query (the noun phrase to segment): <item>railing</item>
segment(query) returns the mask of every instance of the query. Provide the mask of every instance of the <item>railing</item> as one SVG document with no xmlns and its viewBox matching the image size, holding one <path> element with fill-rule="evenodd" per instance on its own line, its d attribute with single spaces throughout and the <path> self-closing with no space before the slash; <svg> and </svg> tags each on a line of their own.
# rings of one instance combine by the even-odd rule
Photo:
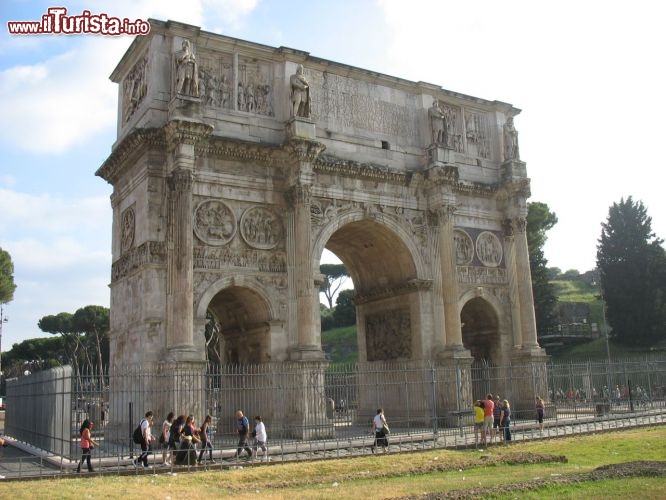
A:
<svg viewBox="0 0 666 500">
<path fill-rule="evenodd" d="M 136 368 L 117 373 L 74 375 L 68 367 L 46 371 L 8 381 L 5 434 L 68 461 L 79 458 L 79 427 L 85 418 L 94 420 L 93 438 L 102 444 L 95 452 L 96 457 L 128 457 L 137 452 L 130 436 L 147 408 L 155 413 L 153 433 L 158 435 L 166 412 L 193 413 L 200 424 L 208 413 L 213 417 L 213 445 L 216 450 L 234 450 L 236 445 L 234 411 L 239 407 L 251 419 L 261 414 L 268 430 L 271 447 L 311 449 L 314 443 L 326 449 L 368 438 L 371 420 L 377 408 L 383 408 L 393 430 L 405 440 L 426 441 L 467 437 L 472 431 L 471 403 L 489 393 L 498 394 L 512 403 L 515 425 L 533 424 L 535 395 L 546 400 L 546 421 L 554 426 L 566 421 L 584 421 L 663 412 L 665 407 L 666 387 L 666 359 L 646 358 L 638 360 L 613 360 L 609 362 L 582 362 L 496 366 L 482 361 L 471 365 L 441 366 L 433 362 L 395 362 L 363 363 L 341 366 L 321 364 L 210 365 L 197 369 L 184 369 L 166 365 L 150 370 Z"/>
</svg>

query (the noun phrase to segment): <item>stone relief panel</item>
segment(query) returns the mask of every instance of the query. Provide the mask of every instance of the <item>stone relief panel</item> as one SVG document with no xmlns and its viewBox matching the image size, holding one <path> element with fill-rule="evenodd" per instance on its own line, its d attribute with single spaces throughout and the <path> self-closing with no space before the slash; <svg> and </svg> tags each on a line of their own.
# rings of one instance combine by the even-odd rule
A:
<svg viewBox="0 0 666 500">
<path fill-rule="evenodd" d="M 127 276 L 134 271 L 146 264 L 153 264 L 166 265 L 166 244 L 163 242 L 149 241 L 131 249 L 121 256 L 122 257 L 112 264 L 112 283 Z"/>
<path fill-rule="evenodd" d="M 460 229 L 454 229 L 454 239 L 456 247 L 456 265 L 467 265 L 472 262 L 474 255 L 474 243 L 468 233 Z"/>
<path fill-rule="evenodd" d="M 477 112 L 469 110 L 465 110 L 465 136 L 467 144 L 467 153 L 471 155 L 486 158 L 490 158 L 490 127 L 486 113 Z"/>
<path fill-rule="evenodd" d="M 148 61 L 147 56 L 145 56 L 137 62 L 125 78 L 122 85 L 123 90 L 122 97 L 122 113 L 123 121 L 127 122 L 138 108 L 147 94 L 148 82 Z"/>
<path fill-rule="evenodd" d="M 457 266 L 458 283 L 469 285 L 490 285 L 507 284 L 508 280 L 507 273 L 505 268 L 494 268 L 474 266 Z"/>
<path fill-rule="evenodd" d="M 236 233 L 237 227 L 236 219 L 232 210 L 223 202 L 216 200 L 208 200 L 200 203 L 195 210 L 194 219 L 194 232 L 200 240 L 210 245 L 217 246 L 225 245 L 230 242 Z"/>
<path fill-rule="evenodd" d="M 282 240 L 284 236 L 284 227 L 282 221 L 272 210 L 262 207 L 253 207 L 246 210 L 242 215 L 240 225 L 242 238 L 248 245 L 254 248 L 268 250 L 276 247 Z"/>
<path fill-rule="evenodd" d="M 411 359 L 411 325 L 410 312 L 408 308 L 392 310 L 366 316 L 366 335 L 367 357 L 368 361 L 390 360 L 402 358 Z"/>
<path fill-rule="evenodd" d="M 386 88 L 363 81 L 306 68 L 305 76 L 310 84 L 311 96 L 311 117 L 316 121 L 327 121 L 336 129 L 358 128 L 378 133 L 406 138 L 416 145 L 421 124 L 419 115 L 421 111 L 415 95 L 394 90 L 390 93 L 392 100 L 383 100 L 377 96 L 387 95 Z"/>
<path fill-rule="evenodd" d="M 265 251 L 240 248 L 201 246 L 194 246 L 194 268 L 198 269 L 217 270 L 222 270 L 231 267 L 252 269 L 264 272 L 270 272 L 279 273 L 286 272 L 286 255 L 284 251 Z"/>
<path fill-rule="evenodd" d="M 272 87 L 271 88 L 272 76 L 272 66 L 266 63 L 258 62 L 254 59 L 239 58 L 237 96 L 237 110 L 269 116 L 273 116 Z"/>
<path fill-rule="evenodd" d="M 121 216 L 121 253 L 125 253 L 133 246 L 135 237 L 135 210 L 134 205 L 124 210 Z"/>
<path fill-rule="evenodd" d="M 204 53 L 200 58 L 201 62 L 199 66 L 199 82 L 200 96 L 203 104 L 208 107 L 223 109 L 233 109 L 233 90 L 232 86 L 233 76 L 232 54 L 221 54 L 214 57 L 208 56 Z"/>
<path fill-rule="evenodd" d="M 488 231 L 483 231 L 478 236 L 476 240 L 476 249 L 477 255 L 482 264 L 488 267 L 497 267 L 501 263 L 503 255 L 502 245 L 498 237 L 494 234 Z"/>
</svg>

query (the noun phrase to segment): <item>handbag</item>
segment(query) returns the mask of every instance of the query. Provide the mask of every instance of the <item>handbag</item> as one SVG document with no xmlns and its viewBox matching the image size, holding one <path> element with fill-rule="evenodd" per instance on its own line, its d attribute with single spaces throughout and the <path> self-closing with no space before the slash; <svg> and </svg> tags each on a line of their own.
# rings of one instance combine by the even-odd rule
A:
<svg viewBox="0 0 666 500">
<path fill-rule="evenodd" d="M 389 435 L 390 433 L 390 428 L 385 424 L 383 428 L 384 432 L 385 435 Z"/>
</svg>

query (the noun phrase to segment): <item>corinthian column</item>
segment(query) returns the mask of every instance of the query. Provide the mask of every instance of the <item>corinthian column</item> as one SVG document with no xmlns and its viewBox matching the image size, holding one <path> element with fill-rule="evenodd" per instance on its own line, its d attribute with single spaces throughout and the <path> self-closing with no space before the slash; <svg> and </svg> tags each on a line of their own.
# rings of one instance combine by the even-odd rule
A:
<svg viewBox="0 0 666 500">
<path fill-rule="evenodd" d="M 515 349 L 522 347 L 521 319 L 520 310 L 520 299 L 519 295 L 515 256 L 515 239 L 513 223 L 511 219 L 504 220 L 504 243 L 505 261 L 509 286 L 509 298 L 511 310 L 513 347 Z"/>
<path fill-rule="evenodd" d="M 323 149 L 323 145 L 312 141 L 293 139 L 288 143 L 288 150 L 296 161 L 292 173 L 291 186 L 286 194 L 286 200 L 291 209 L 288 215 L 287 234 L 287 254 L 289 281 L 290 300 L 295 308 L 295 314 L 289 316 L 296 321 L 296 344 L 291 346 L 290 357 L 294 360 L 320 360 L 324 358 L 316 330 L 315 314 L 319 314 L 318 297 L 314 290 L 315 275 L 311 252 L 311 184 L 313 180 L 312 161 Z"/>
<path fill-rule="evenodd" d="M 447 349 L 459 350 L 463 348 L 460 315 L 458 305 L 458 288 L 456 258 L 454 234 L 454 219 L 455 207 L 451 205 L 446 205 L 439 210 L 439 234 L 440 266 L 441 272 L 445 330 L 445 344 Z"/>
<path fill-rule="evenodd" d="M 194 344 L 193 283 L 193 210 L 192 190 L 195 164 L 195 145 L 212 131 L 212 127 L 203 123 L 190 121 L 171 120 L 165 128 L 170 163 L 168 166 L 171 173 L 167 179 L 169 202 L 167 237 L 167 305 L 166 348 L 172 353 L 169 357 L 175 361 L 196 358 Z"/>
<path fill-rule="evenodd" d="M 529 257 L 526 232 L 526 219 L 523 217 L 519 217 L 514 220 L 516 230 L 515 239 L 515 261 L 516 275 L 518 287 L 522 340 L 522 347 L 528 349 L 538 348 L 536 324 Z"/>
</svg>

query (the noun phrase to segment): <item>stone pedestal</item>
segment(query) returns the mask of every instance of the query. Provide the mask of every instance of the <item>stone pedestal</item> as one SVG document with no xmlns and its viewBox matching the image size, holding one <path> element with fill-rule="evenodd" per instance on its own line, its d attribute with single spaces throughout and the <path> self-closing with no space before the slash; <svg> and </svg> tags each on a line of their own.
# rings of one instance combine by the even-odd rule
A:
<svg viewBox="0 0 666 500">
<path fill-rule="evenodd" d="M 286 127 L 287 141 L 295 138 L 300 139 L 316 140 L 316 131 L 314 122 L 306 118 L 298 117 L 293 117 L 286 122 Z"/>
<path fill-rule="evenodd" d="M 455 150 L 447 148 L 440 144 L 433 144 L 427 148 L 428 160 L 429 165 L 433 166 L 452 165 L 455 163 Z"/>
<path fill-rule="evenodd" d="M 180 94 L 178 94 L 173 97 L 169 103 L 168 112 L 168 116 L 169 120 L 187 119 L 192 120 L 200 119 L 202 113 L 201 98 Z"/>
<path fill-rule="evenodd" d="M 523 179 L 527 177 L 526 168 L 526 163 L 518 160 L 506 160 L 501 166 L 501 174 L 503 182 L 508 182 L 520 179 Z"/>
</svg>

